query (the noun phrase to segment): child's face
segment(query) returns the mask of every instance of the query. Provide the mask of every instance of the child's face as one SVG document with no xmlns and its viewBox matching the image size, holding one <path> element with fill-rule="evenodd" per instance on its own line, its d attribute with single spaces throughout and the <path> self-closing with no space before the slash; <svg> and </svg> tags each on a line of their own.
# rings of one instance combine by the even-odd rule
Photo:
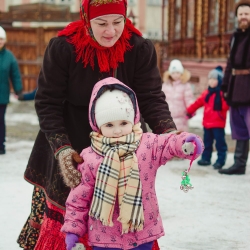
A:
<svg viewBox="0 0 250 250">
<path fill-rule="evenodd" d="M 174 72 L 170 74 L 170 75 L 174 81 L 176 81 L 180 79 L 181 75 L 182 74 L 178 72 Z"/>
<path fill-rule="evenodd" d="M 131 122 L 124 120 L 115 120 L 117 121 L 109 122 L 107 123 L 102 125 L 100 129 L 103 136 L 111 138 L 117 138 L 131 133 L 132 131 L 133 126 Z"/>
<path fill-rule="evenodd" d="M 218 80 L 213 78 L 209 78 L 211 79 L 208 79 L 208 85 L 212 88 L 218 87 L 217 86 L 218 84 Z"/>
</svg>

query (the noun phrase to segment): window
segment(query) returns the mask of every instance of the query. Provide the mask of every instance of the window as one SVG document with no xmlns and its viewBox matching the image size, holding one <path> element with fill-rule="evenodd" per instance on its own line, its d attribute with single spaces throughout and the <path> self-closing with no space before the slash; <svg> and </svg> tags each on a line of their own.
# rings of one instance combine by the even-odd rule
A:
<svg viewBox="0 0 250 250">
<path fill-rule="evenodd" d="M 229 0 L 227 4 L 227 31 L 232 31 L 234 30 L 236 26 L 237 20 L 235 17 L 234 7 L 236 2 L 238 1 L 236 0 Z"/>
<path fill-rule="evenodd" d="M 147 38 L 154 40 L 160 40 L 161 39 L 160 34 L 158 31 L 151 30 L 147 32 Z"/>
<path fill-rule="evenodd" d="M 161 6 L 162 4 L 162 0 L 147 0 L 147 5 L 150 5 L 148 6 L 153 5 Z"/>
<path fill-rule="evenodd" d="M 211 34 L 218 34 L 219 22 L 219 1 L 217 0 L 210 0 L 209 3 L 209 22 L 208 33 Z"/>
<path fill-rule="evenodd" d="M 136 4 L 136 0 L 128 0 L 128 6 L 135 6 Z"/>
<path fill-rule="evenodd" d="M 175 39 L 180 39 L 181 37 L 181 0 L 176 0 L 175 11 Z"/>
<path fill-rule="evenodd" d="M 74 1 L 72 0 L 57 0 L 57 3 L 62 4 L 70 4 Z"/>
<path fill-rule="evenodd" d="M 195 0 L 189 0 L 189 2 L 187 6 L 187 37 L 190 38 L 194 37 L 194 24 L 195 18 L 194 20 L 195 14 Z"/>
<path fill-rule="evenodd" d="M 55 3 L 55 0 L 43 0 L 40 2 L 51 3 Z"/>
</svg>

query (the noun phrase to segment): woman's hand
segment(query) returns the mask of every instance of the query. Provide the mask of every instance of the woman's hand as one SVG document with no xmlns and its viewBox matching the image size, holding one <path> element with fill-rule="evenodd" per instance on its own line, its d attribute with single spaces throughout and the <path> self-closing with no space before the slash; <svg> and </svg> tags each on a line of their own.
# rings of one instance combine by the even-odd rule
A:
<svg viewBox="0 0 250 250">
<path fill-rule="evenodd" d="M 58 156 L 59 164 L 63 178 L 64 182 L 68 187 L 73 188 L 79 185 L 81 181 L 81 173 L 76 169 L 75 165 L 83 162 L 83 160 L 79 154 L 74 150 L 72 148 L 68 148 L 66 149 L 61 151 Z"/>
</svg>

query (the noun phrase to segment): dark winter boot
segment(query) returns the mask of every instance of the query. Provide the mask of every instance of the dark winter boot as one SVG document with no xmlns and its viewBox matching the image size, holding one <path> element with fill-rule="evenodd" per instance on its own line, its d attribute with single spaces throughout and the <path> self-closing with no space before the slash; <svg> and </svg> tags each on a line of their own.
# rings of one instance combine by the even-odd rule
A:
<svg viewBox="0 0 250 250">
<path fill-rule="evenodd" d="M 245 174 L 247 159 L 248 159 L 249 147 L 249 140 L 237 140 L 236 145 L 234 156 L 234 163 L 230 168 L 226 169 L 220 169 L 218 173 L 230 175 L 236 174 L 237 175 Z"/>
</svg>

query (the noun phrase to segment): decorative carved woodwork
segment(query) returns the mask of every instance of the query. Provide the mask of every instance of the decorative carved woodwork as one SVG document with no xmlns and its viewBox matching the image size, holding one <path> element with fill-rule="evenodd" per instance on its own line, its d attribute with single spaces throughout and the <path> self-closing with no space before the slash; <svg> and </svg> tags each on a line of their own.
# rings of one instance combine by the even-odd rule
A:
<svg viewBox="0 0 250 250">
<path fill-rule="evenodd" d="M 232 2 L 234 0 L 194 0 L 194 33 L 193 37 L 187 37 L 187 22 L 190 8 L 188 8 L 189 0 L 182 0 L 181 13 L 181 39 L 174 39 L 175 36 L 174 31 L 175 16 L 173 13 L 175 9 L 175 0 L 169 0 L 169 20 L 168 53 L 170 59 L 178 57 L 187 59 L 192 58 L 198 61 L 206 59 L 216 59 L 220 58 L 225 60 L 229 52 L 229 45 L 228 47 L 231 32 L 227 34 L 228 19 L 227 21 L 229 8 L 233 8 L 234 6 Z M 213 26 L 209 25 L 212 20 L 210 15 L 215 15 L 219 17 L 218 23 L 217 34 L 211 34 L 214 32 L 208 29 Z M 219 7 L 212 13 L 211 10 L 211 3 Z"/>
<path fill-rule="evenodd" d="M 196 49 L 195 54 L 198 59 L 201 59 L 202 57 L 202 22 L 202 4 L 203 0 L 196 0 L 195 17 L 195 47 Z"/>
<path fill-rule="evenodd" d="M 175 19 L 175 13 L 174 15 L 175 7 L 175 0 L 169 0 L 169 10 L 168 14 L 169 12 L 168 25 L 168 37 L 169 45 L 168 50 L 171 55 L 172 55 L 174 35 Z"/>
<path fill-rule="evenodd" d="M 181 53 L 184 54 L 186 53 L 186 47 L 184 43 L 182 42 L 186 39 L 187 35 L 187 0 L 182 0 L 181 9 L 181 38 L 182 44 Z"/>
</svg>

